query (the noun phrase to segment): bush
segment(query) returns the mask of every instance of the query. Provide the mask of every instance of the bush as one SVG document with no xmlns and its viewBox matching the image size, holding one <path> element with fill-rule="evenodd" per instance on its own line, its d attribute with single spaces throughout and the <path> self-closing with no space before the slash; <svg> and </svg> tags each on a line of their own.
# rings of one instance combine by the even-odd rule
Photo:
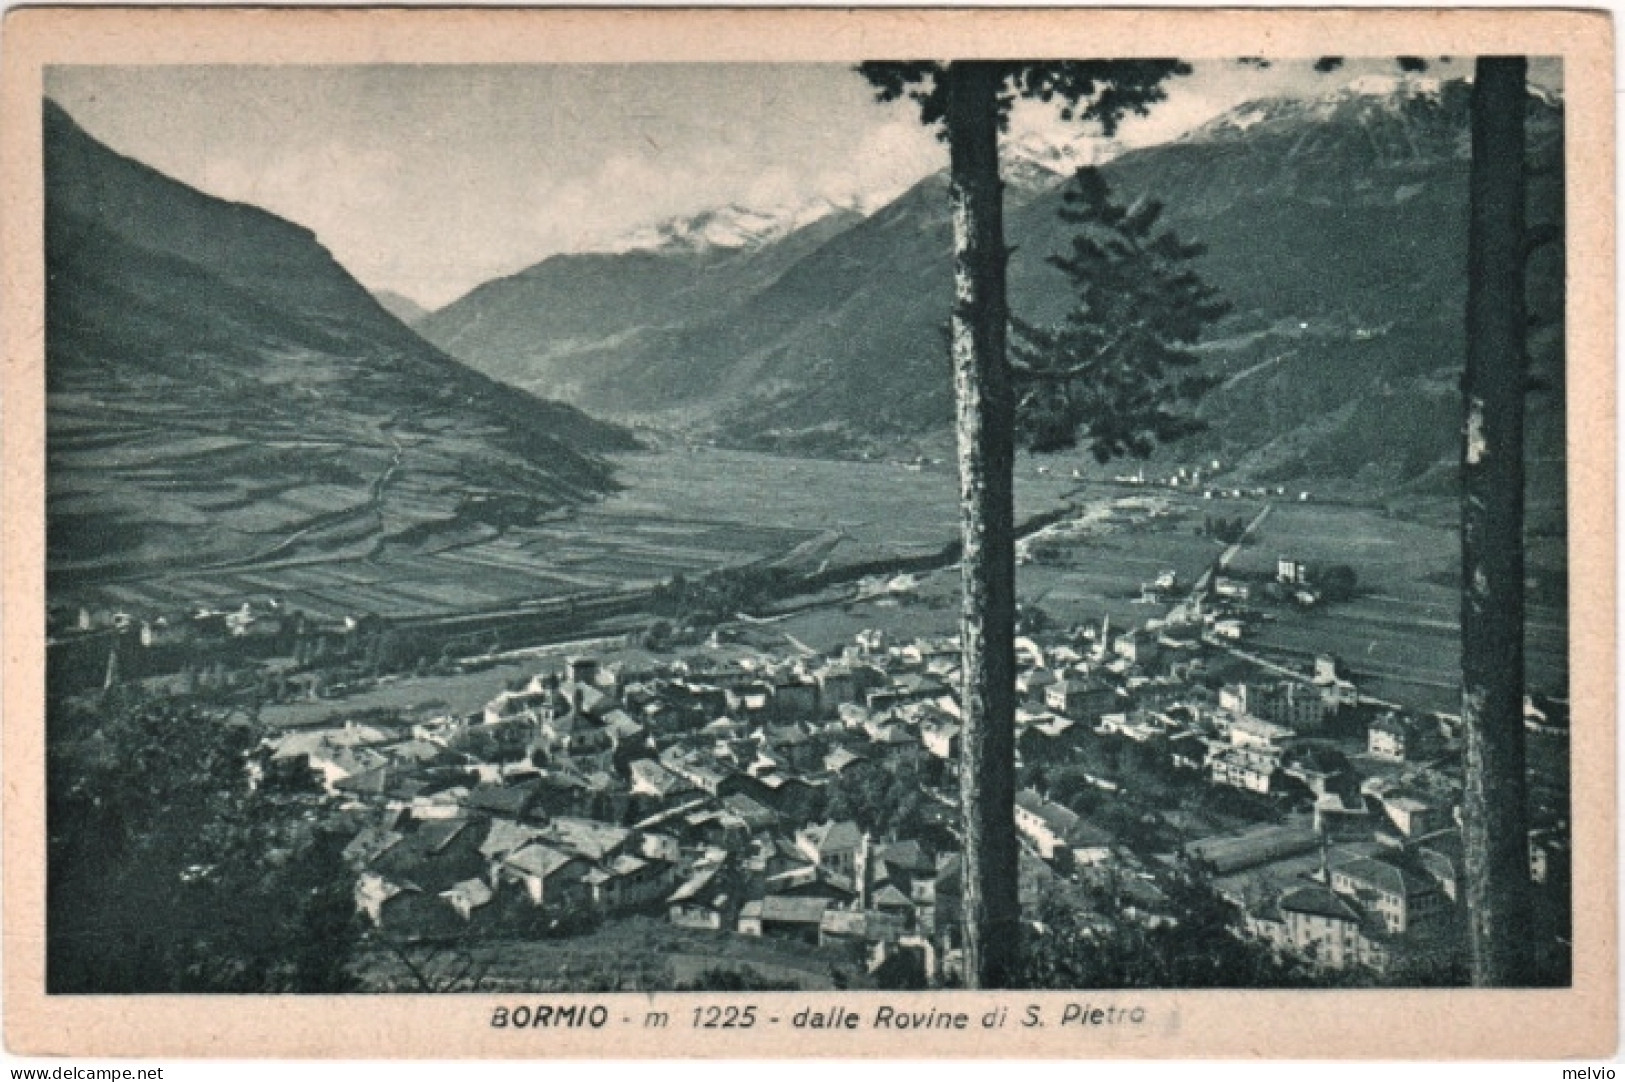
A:
<svg viewBox="0 0 1625 1082">
<path fill-rule="evenodd" d="M 1172 921 L 1153 928 L 1119 918 L 1110 933 L 1100 933 L 1076 910 L 1053 896 L 1045 901 L 1041 930 L 1027 928 L 1022 944 L 1016 987 L 1082 989 L 1143 988 L 1241 988 L 1312 987 L 1352 983 L 1352 978 L 1318 973 L 1305 963 L 1279 957 L 1265 945 L 1235 935 L 1236 912 L 1215 893 L 1205 878 L 1186 870 L 1162 883 Z"/>
<path fill-rule="evenodd" d="M 764 977 L 756 970 L 748 966 L 737 969 L 715 966 L 706 969 L 692 981 L 675 983 L 672 991 L 706 991 L 727 992 L 800 990 L 801 986 L 797 982 Z"/>
<path fill-rule="evenodd" d="M 1312 574 L 1312 581 L 1318 588 L 1324 600 L 1330 602 L 1350 601 L 1355 595 L 1358 583 L 1357 575 L 1353 568 L 1344 564 L 1334 564 L 1321 568 L 1315 568 Z"/>
<path fill-rule="evenodd" d="M 47 808 L 47 989 L 54 993 L 182 992 L 342 992 L 353 986 L 347 967 L 359 935 L 340 838 L 309 828 L 305 818 L 316 798 L 298 778 L 279 771 L 269 783 L 250 790 L 245 767 L 257 734 L 221 714 L 174 700 L 133 698 L 67 719 L 53 706 L 53 728 L 94 729 L 84 740 L 55 739 L 48 743 Z"/>
</svg>

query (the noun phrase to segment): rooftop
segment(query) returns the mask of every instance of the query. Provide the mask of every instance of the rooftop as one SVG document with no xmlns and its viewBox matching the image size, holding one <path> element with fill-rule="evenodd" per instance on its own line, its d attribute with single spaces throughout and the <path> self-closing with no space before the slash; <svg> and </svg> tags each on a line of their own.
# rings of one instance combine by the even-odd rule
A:
<svg viewBox="0 0 1625 1082">
<path fill-rule="evenodd" d="M 631 832 L 623 828 L 595 820 L 572 817 L 556 817 L 545 827 L 545 835 L 551 840 L 570 850 L 596 861 L 602 860 L 612 851 L 624 844 L 630 836 Z"/>
<path fill-rule="evenodd" d="M 1293 890 L 1282 896 L 1277 905 L 1284 912 L 1298 912 L 1357 924 L 1361 923 L 1361 915 L 1343 899 L 1329 889 L 1321 886 L 1310 886 Z"/>
<path fill-rule="evenodd" d="M 537 841 L 509 855 L 503 863 L 526 874 L 545 879 L 578 858 Z"/>
<path fill-rule="evenodd" d="M 828 822 L 807 827 L 800 834 L 813 849 L 821 854 L 825 853 L 855 850 L 862 843 L 863 833 L 856 823 L 849 820 Z"/>
<path fill-rule="evenodd" d="M 1344 875 L 1357 882 L 1391 894 L 1406 897 L 1432 890 L 1432 883 L 1419 872 L 1377 858 L 1358 858 L 1333 868 L 1334 875 Z"/>
<path fill-rule="evenodd" d="M 760 915 L 762 920 L 786 923 L 801 923 L 817 925 L 821 922 L 824 914 L 831 904 L 830 899 L 767 895 L 761 901 Z"/>
</svg>

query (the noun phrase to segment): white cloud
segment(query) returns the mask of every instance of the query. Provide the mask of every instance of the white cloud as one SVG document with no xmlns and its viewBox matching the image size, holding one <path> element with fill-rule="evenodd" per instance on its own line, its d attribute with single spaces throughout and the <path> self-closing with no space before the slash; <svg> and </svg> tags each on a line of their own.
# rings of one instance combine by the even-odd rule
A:
<svg viewBox="0 0 1625 1082">
<path fill-rule="evenodd" d="M 895 198 L 923 177 L 947 166 L 946 147 L 936 139 L 934 133 L 907 116 L 874 125 L 864 132 L 855 149 L 840 165 L 819 175 L 816 185 L 817 194 L 839 203 L 854 203 L 869 212 Z"/>
<path fill-rule="evenodd" d="M 946 163 L 946 148 L 919 122 L 912 102 L 878 105 L 863 80 L 841 65 L 635 65 L 624 67 L 145 67 L 53 69 L 48 90 L 92 133 L 113 147 L 214 195 L 259 205 L 310 228 L 369 287 L 394 289 L 429 304 L 444 303 L 484 280 L 525 267 L 557 252 L 603 246 L 636 229 L 726 204 L 791 213 L 819 199 L 874 210 Z M 1201 61 L 1192 75 L 1169 82 L 1169 98 L 1143 118 L 1127 118 L 1117 136 L 1124 146 L 1139 146 L 1172 138 L 1250 97 L 1324 93 L 1367 71 L 1392 69 L 1391 60 L 1351 61 L 1338 76 L 1319 76 L 1301 58 L 1260 70 L 1222 61 Z M 1052 106 L 1024 105 L 1012 119 L 1012 136 L 1075 149 L 1091 161 L 1102 144 L 1090 126 L 1061 122 Z M 1537 78 L 1561 79 L 1551 64 L 1537 65 Z"/>
</svg>

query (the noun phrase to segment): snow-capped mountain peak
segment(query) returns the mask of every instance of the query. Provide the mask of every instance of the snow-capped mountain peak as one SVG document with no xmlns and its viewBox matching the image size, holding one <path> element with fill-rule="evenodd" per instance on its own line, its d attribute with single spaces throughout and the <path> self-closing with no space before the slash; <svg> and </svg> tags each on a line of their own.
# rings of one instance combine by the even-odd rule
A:
<svg viewBox="0 0 1625 1082">
<path fill-rule="evenodd" d="M 1006 183 L 1017 190 L 1040 192 L 1060 186 L 1082 166 L 1103 164 L 1123 151 L 1118 140 L 1108 140 L 1088 135 L 1073 136 L 1070 132 L 1062 133 L 1031 131 L 1007 139 L 1001 150 L 1001 172 Z"/>
<path fill-rule="evenodd" d="M 1340 119 L 1357 124 L 1404 122 L 1404 118 L 1439 109 L 1448 84 L 1440 77 L 1416 73 L 1367 73 L 1314 97 L 1276 97 L 1248 101 L 1234 107 L 1186 133 L 1179 142 L 1212 142 L 1251 137 L 1254 127 L 1266 131 L 1284 126 L 1324 125 Z"/>
<path fill-rule="evenodd" d="M 832 200 L 816 199 L 799 205 L 766 210 L 732 204 L 700 211 L 638 228 L 606 246 L 606 250 L 613 252 L 648 250 L 752 250 L 770 243 L 844 208 Z"/>
<path fill-rule="evenodd" d="M 1414 73 L 1395 72 L 1391 73 L 1373 73 L 1360 76 L 1344 85 L 1336 94 L 1342 98 L 1365 97 L 1397 97 L 1438 96 L 1444 81 L 1438 77 Z"/>
</svg>

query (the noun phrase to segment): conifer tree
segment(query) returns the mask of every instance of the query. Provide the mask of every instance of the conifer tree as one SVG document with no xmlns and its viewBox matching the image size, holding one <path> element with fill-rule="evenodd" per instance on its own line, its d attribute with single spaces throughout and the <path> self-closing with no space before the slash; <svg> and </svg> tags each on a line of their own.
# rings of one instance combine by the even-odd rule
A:
<svg viewBox="0 0 1625 1082">
<path fill-rule="evenodd" d="M 1017 390 L 1016 418 L 1019 432 L 1033 451 L 1052 451 L 1084 445 L 1100 463 L 1125 455 L 1144 457 L 1156 446 L 1198 432 L 1203 425 L 1186 409 L 1215 384 L 1215 378 L 1199 372 L 1200 358 L 1190 347 L 1230 308 L 1190 265 L 1205 249 L 1160 226 L 1163 204 L 1145 198 L 1126 208 L 1113 202 L 1106 181 L 1097 168 L 1080 168 L 1063 194 L 1062 220 L 1076 227 L 1069 252 L 1048 259 L 1070 282 L 1076 301 L 1060 322 L 1043 328 L 1016 318 L 1013 367 Z"/>
<path fill-rule="evenodd" d="M 1175 59 L 1041 62 L 969 60 L 864 63 L 859 68 L 885 102 L 906 97 L 919 106 L 922 123 L 936 128 L 947 143 L 954 244 L 954 291 L 950 323 L 960 480 L 963 656 L 961 787 L 965 876 L 963 910 L 966 933 L 965 983 L 972 988 L 1006 988 L 1014 978 L 1018 937 L 1017 848 L 1014 823 L 1015 581 L 1013 490 L 1015 400 L 1007 347 L 1006 249 L 997 138 L 1017 97 L 1057 103 L 1063 118 L 1097 122 L 1108 136 L 1125 114 L 1142 113 L 1165 97 L 1164 82 L 1191 69 Z"/>
</svg>

